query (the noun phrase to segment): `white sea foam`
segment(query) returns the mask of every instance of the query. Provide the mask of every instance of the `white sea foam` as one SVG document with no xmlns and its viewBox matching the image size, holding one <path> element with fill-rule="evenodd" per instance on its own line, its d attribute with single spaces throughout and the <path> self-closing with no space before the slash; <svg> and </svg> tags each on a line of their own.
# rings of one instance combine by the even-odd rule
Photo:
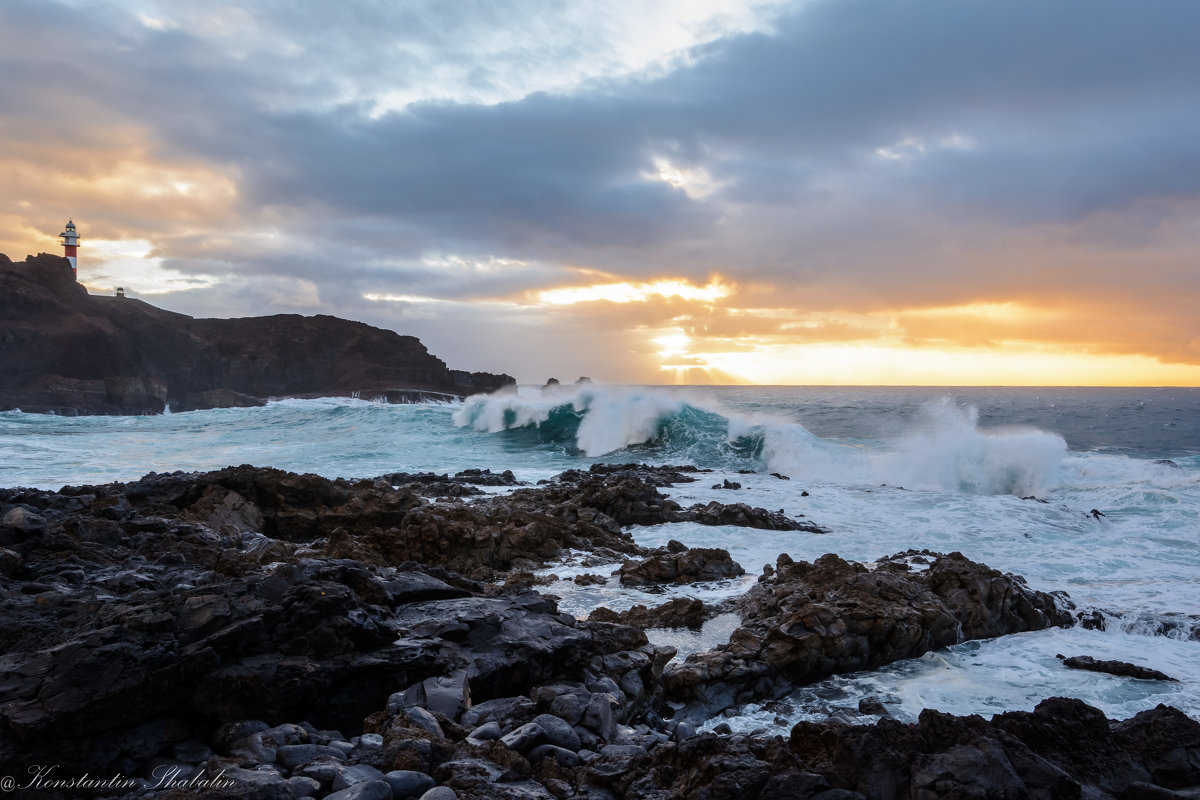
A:
<svg viewBox="0 0 1200 800">
<path fill-rule="evenodd" d="M 608 454 L 632 445 L 652 441 L 658 437 L 663 422 L 683 409 L 683 402 L 659 392 L 625 392 L 615 395 L 601 391 L 582 393 L 585 415 L 580 424 L 577 436 L 578 448 L 585 454 L 591 456 Z"/>
<path fill-rule="evenodd" d="M 904 433 L 897 443 L 895 452 L 876 457 L 874 466 L 883 482 L 919 488 L 931 488 L 975 494 L 1003 494 L 1024 495 L 1039 494 L 1057 485 L 1059 468 L 1068 448 L 1061 436 L 1030 428 L 980 429 L 978 422 L 978 408 L 956 405 L 948 397 L 923 407 L 922 419 L 915 428 Z"/>
<path fill-rule="evenodd" d="M 1058 484 L 1060 466 L 1068 448 L 1061 436 L 1037 430 L 1013 428 L 985 430 L 978 425 L 978 411 L 972 407 L 961 407 L 946 399 L 925 405 L 917 424 L 896 433 L 886 451 L 834 444 L 816 437 L 799 425 L 773 422 L 761 425 L 765 435 L 764 456 L 771 470 L 809 479 L 831 480 L 847 483 L 880 484 L 975 494 L 1005 494 L 1026 495 L 1043 493 Z"/>
<path fill-rule="evenodd" d="M 455 425 L 492 433 L 521 428 L 540 426 L 548 422 L 555 411 L 569 407 L 580 416 L 574 441 L 579 451 L 590 457 L 606 455 L 633 445 L 654 441 L 661 434 L 664 423 L 684 409 L 684 401 L 661 390 L 598 388 L 589 386 L 570 390 L 565 387 L 554 387 L 544 392 L 516 394 L 479 395 L 468 398 L 453 417 Z"/>
<path fill-rule="evenodd" d="M 556 387 L 554 391 L 470 397 L 454 415 L 455 424 L 490 433 L 546 425 L 555 413 L 570 407 L 578 417 L 573 444 L 586 456 L 606 456 L 626 448 L 659 440 L 669 423 L 678 420 L 687 407 L 723 419 L 730 448 L 742 441 L 761 440 L 761 457 L 768 469 L 801 477 L 855 483 L 900 485 L 974 494 L 1038 494 L 1056 486 L 1067 447 L 1061 436 L 1029 428 L 981 429 L 976 408 L 957 405 L 948 398 L 926 405 L 919 420 L 908 429 L 895 431 L 890 450 L 879 452 L 821 439 L 797 423 L 769 415 L 732 413 L 711 399 L 660 389 L 623 389 L 590 387 L 571 389 Z M 663 453 L 665 460 L 677 460 L 688 453 Z M 680 424 L 697 426 L 705 423 L 691 420 Z"/>
<path fill-rule="evenodd" d="M 467 398 L 452 417 L 454 424 L 460 427 L 469 426 L 480 432 L 497 433 L 508 429 L 539 425 L 547 421 L 552 411 L 563 404 L 562 399 L 551 396 L 536 398 L 523 397 L 513 393 L 501 393 L 493 395 L 475 395 Z"/>
<path fill-rule="evenodd" d="M 1159 639 L 1151 641 L 1135 637 L 1076 628 L 1046 630 L 966 643 L 887 666 L 875 671 L 836 676 L 796 691 L 782 705 L 774 704 L 768 710 L 756 705 L 744 706 L 738 716 L 710 720 L 708 728 L 724 720 L 738 732 L 778 726 L 785 730 L 800 720 L 820 721 L 836 711 L 853 723 L 871 724 L 879 718 L 858 713 L 857 701 L 865 696 L 882 701 L 890 715 L 903 721 L 915 721 L 923 709 L 930 708 L 957 715 L 976 714 L 987 716 L 1006 711 L 1033 709 L 1042 700 L 1055 696 L 1076 697 L 1119 720 L 1164 702 L 1194 716 L 1200 716 L 1200 686 L 1188 679 L 1200 654 L 1200 643 Z M 1097 658 L 1129 661 L 1184 678 L 1180 683 L 1123 678 L 1065 668 L 1058 655 L 1090 654 Z M 784 720 L 777 721 L 782 709 Z"/>
<path fill-rule="evenodd" d="M 804 517 L 828 529 L 829 535 L 678 524 L 632 529 L 639 544 L 658 547 L 673 538 L 692 546 L 725 547 L 749 573 L 742 579 L 647 594 L 609 582 L 584 588 L 565 580 L 550 587 L 566 611 L 584 616 L 601 603 L 617 609 L 689 593 L 711 602 L 742 592 L 780 552 L 808 562 L 829 551 L 863 563 L 910 548 L 959 552 L 998 569 L 1024 575 L 1036 590 L 1066 590 L 1079 606 L 1103 610 L 1109 631 L 1075 641 L 1050 632 L 956 649 L 912 664 L 843 679 L 845 692 L 893 693 L 902 716 L 929 705 L 965 712 L 1030 707 L 1043 692 L 1077 695 L 1122 717 L 1162 700 L 1200 709 L 1194 695 L 1159 696 L 1137 684 L 1060 672 L 1052 656 L 1067 649 L 1154 665 L 1184 680 L 1182 688 L 1200 685 L 1199 643 L 1187 641 L 1200 600 L 1200 407 L 1195 394 L 1151 394 L 1145 405 L 1126 402 L 1132 392 L 1055 391 L 1055 408 L 1039 393 L 999 389 L 973 395 L 986 415 L 929 391 L 817 389 L 617 389 L 593 386 L 469 399 L 458 408 L 432 404 L 394 406 L 351 399 L 285 400 L 260 408 L 185 412 L 155 417 L 68 418 L 0 411 L 0 486 L 43 486 L 134 479 L 150 470 L 209 469 L 245 462 L 344 477 L 369 477 L 396 471 L 451 472 L 468 468 L 513 469 L 520 479 L 533 482 L 598 459 L 694 464 L 719 470 L 697 482 L 664 489 L 678 502 L 743 502 Z M 698 633 L 651 631 L 650 638 L 688 650 L 712 645 L 717 629 Z M 1040 420 L 1040 428 L 1063 432 L 1073 449 L 1045 430 L 980 424 L 982 420 Z M 712 490 L 725 479 L 743 483 L 740 491 Z M 570 576 L 572 567 L 559 564 L 550 570 Z M 1159 428 L 1175 419 L 1168 437 Z"/>
</svg>

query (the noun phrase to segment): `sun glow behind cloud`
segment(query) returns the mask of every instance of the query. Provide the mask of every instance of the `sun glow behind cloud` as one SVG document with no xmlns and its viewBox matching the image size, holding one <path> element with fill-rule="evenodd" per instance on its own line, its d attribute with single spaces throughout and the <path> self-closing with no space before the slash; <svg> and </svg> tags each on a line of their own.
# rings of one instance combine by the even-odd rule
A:
<svg viewBox="0 0 1200 800">
<path fill-rule="evenodd" d="M 1200 383 L 1200 342 L 1195 257 L 1200 247 L 1200 191 L 1194 178 L 1200 127 L 1193 8 L 1140 17 L 1135 41 L 1123 13 L 1096 10 L 1081 36 L 1079 8 L 1055 5 L 1034 27 L 1012 28 L 1008 5 L 945 15 L 938 4 L 844 3 L 801 0 L 667 0 L 650 11 L 635 1 L 468 8 L 427 0 L 391 5 L 310 6 L 281 16 L 278 3 L 180 0 L 64 4 L 74 25 L 94 35 L 65 42 L 55 0 L 0 2 L 0 59 L 23 78 L 5 85 L 0 121 L 0 253 L 60 252 L 55 236 L 68 216 L 81 223 L 80 278 L 98 291 L 163 292 L 155 303 L 196 316 L 321 311 L 421 335 L 449 363 L 543 379 L 551 361 L 614 382 L 732 375 L 775 383 Z"/>
<path fill-rule="evenodd" d="M 704 371 L 758 384 L 893 385 L 1195 385 L 1200 384 L 1200 366 L 1167 363 L 1138 353 L 1106 353 L 1066 343 L 1060 344 L 1036 338 L 1041 325 L 1073 325 L 1072 310 L 1035 307 L 1015 302 L 976 302 L 952 306 L 895 310 L 865 314 L 804 314 L 793 309 L 729 309 L 733 330 L 684 316 L 682 328 L 646 330 L 661 370 L 675 383 L 683 372 Z M 751 331 L 757 323 L 763 331 Z"/>
<path fill-rule="evenodd" d="M 1085 385 L 1102 386 L 1125 385 L 1200 385 L 1200 367 L 1162 363 L 1144 356 L 1056 352 L 1033 346 L 988 350 L 980 348 L 925 347 L 819 343 L 808 345 L 764 345 L 745 353 L 696 353 L 697 360 L 757 384 L 878 385 Z"/>
<path fill-rule="evenodd" d="M 697 286 L 683 279 L 662 279 L 651 282 L 641 283 L 624 282 L 560 288 L 538 292 L 536 298 L 538 303 L 548 305 L 569 305 L 600 301 L 619 303 L 645 302 L 653 298 L 677 298 L 688 301 L 700 301 L 711 303 L 731 295 L 733 288 L 716 280 L 710 281 L 706 286 Z"/>
<path fill-rule="evenodd" d="M 693 200 L 700 200 L 712 194 L 719 188 L 717 183 L 703 167 L 680 167 L 665 158 L 657 157 L 653 159 L 653 169 L 643 175 L 649 179 L 663 182 L 684 193 Z"/>
</svg>

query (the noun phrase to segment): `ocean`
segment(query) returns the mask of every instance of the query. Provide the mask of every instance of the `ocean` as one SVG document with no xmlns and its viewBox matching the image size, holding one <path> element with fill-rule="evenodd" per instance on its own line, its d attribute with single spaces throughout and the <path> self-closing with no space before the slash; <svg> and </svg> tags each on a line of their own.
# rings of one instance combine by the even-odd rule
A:
<svg viewBox="0 0 1200 800">
<path fill-rule="evenodd" d="M 688 594 L 711 602 L 742 593 L 780 552 L 807 561 L 829 552 L 863 563 L 910 548 L 955 552 L 1025 578 L 1035 589 L 1066 592 L 1077 607 L 1102 613 L 1106 630 L 1050 630 L 963 644 L 874 671 L 841 676 L 802 689 L 779 705 L 743 707 L 725 721 L 736 730 L 778 727 L 839 712 L 857 722 L 857 700 L 874 696 L 898 719 L 911 720 L 925 707 L 962 715 L 1031 708 L 1048 696 L 1078 697 L 1118 719 L 1165 702 L 1200 720 L 1200 388 L 581 387 L 471 398 L 455 404 L 387 405 L 350 399 L 284 400 L 253 409 L 228 409 L 138 417 L 62 417 L 0 412 L 0 485 L 45 487 L 135 479 L 150 471 L 204 470 L 244 463 L 343 477 L 369 477 L 394 471 L 453 473 L 466 468 L 509 469 L 528 482 L 601 461 L 692 464 L 715 471 L 666 491 L 679 502 L 745 502 L 803 517 L 828 529 L 825 535 L 678 524 L 632 529 L 637 542 L 654 547 L 674 538 L 691 546 L 725 547 L 749 572 L 745 578 L 652 594 L 616 585 L 577 586 L 572 575 L 610 571 L 583 567 L 575 553 L 542 571 L 561 578 L 542 590 L 560 597 L 560 608 L 583 617 L 600 603 L 616 610 Z M 1174 675 L 1180 683 L 1137 680 L 1064 669 L 1057 654 L 1131 661 Z M 651 640 L 679 647 L 680 656 L 724 641 L 737 620 L 724 614 L 697 631 L 651 630 Z M 709 488 L 727 479 L 743 485 L 736 491 Z"/>
</svg>

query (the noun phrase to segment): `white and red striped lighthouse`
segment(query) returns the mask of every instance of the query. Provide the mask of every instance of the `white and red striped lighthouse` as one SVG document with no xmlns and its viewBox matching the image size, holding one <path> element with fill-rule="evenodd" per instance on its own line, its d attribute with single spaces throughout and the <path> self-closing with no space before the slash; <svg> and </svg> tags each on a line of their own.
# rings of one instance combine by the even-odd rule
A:
<svg viewBox="0 0 1200 800">
<path fill-rule="evenodd" d="M 72 220 L 69 220 L 64 231 L 58 235 L 64 247 L 64 254 L 69 261 L 73 270 L 77 274 L 77 250 L 79 242 L 79 237 L 75 225 Z"/>
</svg>

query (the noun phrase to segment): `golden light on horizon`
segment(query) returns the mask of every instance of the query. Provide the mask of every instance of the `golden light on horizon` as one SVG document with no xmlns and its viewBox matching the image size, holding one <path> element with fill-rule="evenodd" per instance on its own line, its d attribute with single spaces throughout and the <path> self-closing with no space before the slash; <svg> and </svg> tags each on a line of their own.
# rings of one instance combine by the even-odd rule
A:
<svg viewBox="0 0 1200 800">
<path fill-rule="evenodd" d="M 1005 349 L 903 346 L 816 343 L 801 345 L 767 344 L 744 353 L 693 353 L 698 362 L 760 385 L 983 385 L 1041 386 L 1054 385 L 1102 386 L 1200 386 L 1200 366 L 1164 363 L 1148 356 L 1071 353 L 1029 346 Z"/>
<path fill-rule="evenodd" d="M 731 295 L 734 288 L 715 279 L 702 287 L 683 279 L 669 278 L 648 282 L 621 282 L 554 289 L 538 292 L 535 297 L 540 304 L 553 305 L 570 305 L 589 302 L 604 301 L 615 303 L 645 302 L 655 298 L 677 298 L 689 301 L 699 301 L 711 303 Z"/>
<path fill-rule="evenodd" d="M 1200 386 L 1200 365 L 1157 358 L 1152 352 L 1137 352 L 1134 342 L 1118 338 L 1078 340 L 1071 333 L 1091 330 L 1096 320 L 1106 318 L 1102 310 L 1054 305 L 1040 306 L 1014 301 L 975 301 L 952 305 L 859 312 L 804 311 L 787 307 L 748 309 L 723 306 L 705 316 L 682 316 L 670 321 L 684 320 L 680 327 L 652 330 L 661 349 L 653 356 L 657 368 L 674 382 L 685 370 L 706 370 L 752 384 L 814 385 L 961 385 Z M 672 329 L 689 338 L 668 335 Z"/>
</svg>

